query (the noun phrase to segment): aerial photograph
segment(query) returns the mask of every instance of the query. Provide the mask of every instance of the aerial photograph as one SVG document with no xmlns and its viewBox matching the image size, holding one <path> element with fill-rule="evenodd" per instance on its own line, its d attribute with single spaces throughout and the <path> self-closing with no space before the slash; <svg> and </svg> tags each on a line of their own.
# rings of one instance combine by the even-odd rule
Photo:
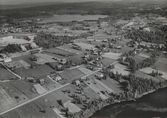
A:
<svg viewBox="0 0 167 118">
<path fill-rule="evenodd" d="M 167 118 L 167 0 L 0 0 L 0 118 Z"/>
</svg>

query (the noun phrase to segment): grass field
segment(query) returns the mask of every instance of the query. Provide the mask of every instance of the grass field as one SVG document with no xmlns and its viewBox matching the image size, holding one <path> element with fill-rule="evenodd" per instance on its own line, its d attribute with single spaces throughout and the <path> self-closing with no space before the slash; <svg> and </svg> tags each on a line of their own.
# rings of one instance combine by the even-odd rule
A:
<svg viewBox="0 0 167 118">
<path fill-rule="evenodd" d="M 39 95 L 40 94 L 32 92 L 33 85 L 31 83 L 27 82 L 24 80 L 20 80 L 18 81 L 14 81 L 11 83 L 10 84 L 15 87 L 19 90 L 30 99 Z"/>
<path fill-rule="evenodd" d="M 47 77 L 45 77 L 44 80 L 45 81 L 44 84 L 40 85 L 43 86 L 47 91 L 48 89 L 48 91 L 58 87 L 60 87 L 60 85 L 54 82 L 50 79 Z"/>
<path fill-rule="evenodd" d="M 67 60 L 72 61 L 72 63 L 77 63 L 75 64 L 80 65 L 83 61 L 82 57 L 86 54 L 82 53 L 81 54 L 75 55 L 68 58 Z"/>
<path fill-rule="evenodd" d="M 39 64 L 44 64 L 48 62 L 58 62 L 52 58 L 54 58 L 54 57 L 46 54 L 38 53 L 37 54 L 33 54 L 37 57 L 37 59 L 36 63 Z"/>
<path fill-rule="evenodd" d="M 87 75 L 88 74 L 92 73 L 92 71 L 88 69 L 81 67 L 79 68 L 78 68 L 81 72 Z"/>
<path fill-rule="evenodd" d="M 154 69 L 150 67 L 147 67 L 139 70 L 147 74 L 151 74 L 153 70 L 155 73 L 157 71 L 163 74 L 162 75 L 161 77 L 165 79 L 167 79 L 167 73 L 159 70 Z"/>
<path fill-rule="evenodd" d="M 72 101 L 68 101 L 64 103 L 64 107 L 69 109 L 69 112 L 74 113 L 81 111 L 81 109 L 74 104 L 70 102 Z"/>
<path fill-rule="evenodd" d="M 101 82 L 102 82 L 107 86 L 109 87 L 117 93 L 121 93 L 125 91 L 123 90 L 121 85 L 119 84 L 120 83 L 111 78 L 107 78 L 106 80 L 101 80 Z"/>
<path fill-rule="evenodd" d="M 23 60 L 19 60 L 19 63 L 26 69 L 28 69 L 31 65 L 25 61 Z"/>
<path fill-rule="evenodd" d="M 114 68 L 110 70 L 114 73 L 116 73 L 117 72 L 122 74 L 123 75 L 129 75 L 130 71 L 128 71 L 126 66 L 118 63 L 116 63 L 115 65 L 114 63 Z"/>
<path fill-rule="evenodd" d="M 61 73 L 60 72 L 60 76 L 64 79 L 67 79 L 67 81 L 71 82 L 72 80 L 77 79 L 85 75 L 85 74 L 80 71 L 80 70 L 76 68 L 76 69 L 67 70 Z"/>
<path fill-rule="evenodd" d="M 3 68 L 0 67 L 0 80 L 9 80 L 14 78 L 18 78 L 16 76 L 7 70 Z"/>
<path fill-rule="evenodd" d="M 18 68 L 23 67 L 21 63 L 18 61 L 11 61 L 13 62 L 8 62 L 4 64 L 9 68 L 13 67 Z"/>
<path fill-rule="evenodd" d="M 101 56 L 104 57 L 109 58 L 115 60 L 119 59 L 119 58 L 121 54 L 122 53 L 118 53 L 108 52 L 109 53 L 105 53 L 105 54 Z"/>
<path fill-rule="evenodd" d="M 0 83 L 0 86 L 4 87 L 3 88 L 9 95 L 13 100 L 14 101 L 16 102 L 14 103 L 22 103 L 26 101 L 27 100 L 29 99 L 21 92 L 21 91 L 16 88 L 18 87 L 16 87 L 11 84 L 9 83 L 11 82 L 7 82 L 3 83 Z M 19 97 L 19 99 L 14 98 L 16 97 Z"/>
<path fill-rule="evenodd" d="M 47 92 L 48 91 L 44 89 L 46 88 L 44 88 L 39 84 L 34 84 L 33 86 L 36 90 L 38 94 L 42 94 Z"/>
<path fill-rule="evenodd" d="M 104 58 L 101 60 L 100 59 L 100 63 L 101 61 L 104 66 L 108 66 L 116 61 L 114 59 L 106 58 L 108 57 Z"/>
<path fill-rule="evenodd" d="M 38 22 L 41 23 L 56 22 L 60 22 L 61 21 L 62 22 L 73 21 L 77 21 L 92 20 L 98 20 L 98 18 L 103 18 L 108 16 L 104 15 L 54 15 L 54 16 L 47 18 L 42 21 Z"/>
<path fill-rule="evenodd" d="M 13 61 L 16 61 L 23 60 L 29 64 L 34 66 L 38 65 L 36 63 L 30 60 L 30 57 L 36 57 L 36 56 L 29 54 L 27 55 L 25 55 L 17 57 L 12 58 Z"/>
<path fill-rule="evenodd" d="M 90 80 L 83 82 L 88 86 L 95 92 L 103 99 L 107 99 L 108 97 L 107 93 L 111 93 L 111 91 L 110 91 L 100 84 L 94 80 L 90 79 Z M 103 90 L 104 93 L 102 93 Z"/>
<path fill-rule="evenodd" d="M 81 46 L 82 49 L 89 49 L 89 50 L 95 47 L 96 46 L 89 44 L 80 42 L 78 43 L 74 43 L 76 44 L 80 46 Z"/>
<path fill-rule="evenodd" d="M 138 71 L 135 72 L 136 77 L 140 77 L 146 79 L 144 78 L 151 79 L 158 82 L 159 81 L 163 81 L 165 80 L 161 77 L 154 77 L 150 75 L 138 70 Z"/>
<path fill-rule="evenodd" d="M 15 105 L 15 103 L 12 99 L 2 87 L 0 85 L 0 112 L 2 112 L 10 108 Z"/>
<path fill-rule="evenodd" d="M 12 36 L 8 36 L 6 37 L 0 38 L 0 46 L 5 46 L 9 44 L 21 44 L 28 43 L 28 41 L 27 40 L 14 38 Z"/>
<path fill-rule="evenodd" d="M 40 65 L 42 66 L 37 66 L 34 68 L 26 69 L 22 67 L 23 68 L 19 68 L 15 70 L 17 74 L 21 76 L 22 77 L 36 77 L 36 78 L 48 75 L 49 74 L 52 72 L 54 72 L 54 70 L 52 70 L 49 66 L 45 65 Z"/>
<path fill-rule="evenodd" d="M 160 57 L 159 59 L 158 57 L 158 59 L 154 65 L 152 67 L 153 69 L 157 69 L 164 72 L 167 72 L 167 58 Z"/>
<path fill-rule="evenodd" d="M 73 49 L 71 44 L 67 44 L 63 45 L 56 48 L 66 51 L 67 51 L 74 54 L 78 54 L 82 53 L 82 51 L 74 49 Z"/>
<path fill-rule="evenodd" d="M 69 52 L 69 50 L 65 51 L 65 49 L 63 50 L 59 48 L 51 48 L 43 51 L 53 53 L 57 54 L 56 53 L 60 54 L 69 55 L 73 53 Z"/>
</svg>

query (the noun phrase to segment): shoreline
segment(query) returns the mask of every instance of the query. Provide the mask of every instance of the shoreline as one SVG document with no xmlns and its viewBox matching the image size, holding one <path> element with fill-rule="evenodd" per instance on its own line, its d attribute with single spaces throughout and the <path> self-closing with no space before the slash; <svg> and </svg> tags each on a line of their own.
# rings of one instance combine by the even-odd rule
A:
<svg viewBox="0 0 167 118">
<path fill-rule="evenodd" d="M 118 103 L 127 102 L 134 101 L 134 102 L 138 99 L 142 97 L 155 92 L 161 89 L 167 88 L 167 86 L 163 87 L 157 89 L 151 90 L 147 92 L 144 92 L 144 93 L 137 96 L 136 98 L 127 100 L 123 100 L 115 102 L 116 103 L 108 104 L 104 105 L 103 107 L 99 109 L 99 110 L 103 109 L 103 108 L 108 106 L 117 104 Z M 88 116 L 88 118 L 91 118 L 93 114 L 97 112 L 98 110 L 95 111 Z"/>
</svg>

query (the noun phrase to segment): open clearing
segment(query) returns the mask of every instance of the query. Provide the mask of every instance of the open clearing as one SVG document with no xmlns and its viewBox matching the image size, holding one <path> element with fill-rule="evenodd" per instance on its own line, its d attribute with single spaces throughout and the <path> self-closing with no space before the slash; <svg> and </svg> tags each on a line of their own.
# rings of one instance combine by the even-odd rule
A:
<svg viewBox="0 0 167 118">
<path fill-rule="evenodd" d="M 12 99 L 0 85 L 0 112 L 2 112 L 14 106 L 15 104 L 15 103 Z"/>
<path fill-rule="evenodd" d="M 106 89 L 106 88 L 99 84 L 99 83 L 97 83 L 97 82 L 91 79 L 89 80 L 84 82 L 86 85 L 89 86 L 92 90 L 98 94 L 102 99 L 107 99 L 108 97 L 107 93 L 112 93 Z M 102 92 L 102 91 L 104 91 Z M 104 92 L 104 93 L 103 93 Z"/>
<path fill-rule="evenodd" d="M 32 86 L 34 86 L 34 87 L 38 93 L 38 94 L 42 94 L 46 92 L 47 92 L 40 84 L 36 84 Z"/>
<path fill-rule="evenodd" d="M 37 59 L 36 63 L 39 64 L 44 64 L 48 62 L 58 62 L 52 58 L 54 58 L 54 57 L 46 54 L 38 53 L 37 54 L 33 54 L 37 57 Z"/>
<path fill-rule="evenodd" d="M 112 72 L 116 74 L 117 71 L 120 75 L 120 73 L 123 75 L 129 75 L 130 71 L 127 71 L 127 66 L 126 66 L 119 63 L 115 63 L 117 64 L 114 64 L 114 68 L 110 70 L 112 71 Z"/>
<path fill-rule="evenodd" d="M 47 77 L 46 77 L 44 78 L 43 78 L 45 82 L 43 82 L 45 83 L 40 86 L 43 86 L 47 91 L 48 89 L 48 91 L 53 89 L 56 88 L 60 87 L 61 86 Z"/>
<path fill-rule="evenodd" d="M 105 54 L 101 56 L 104 57 L 116 60 L 120 58 L 121 54 L 122 53 L 118 53 L 108 52 L 109 53 L 105 53 Z"/>
<path fill-rule="evenodd" d="M 78 68 L 81 72 L 87 75 L 88 74 L 92 73 L 92 71 L 88 69 L 81 67 L 79 68 Z"/>
<path fill-rule="evenodd" d="M 167 80 L 167 73 L 159 70 L 153 69 L 151 67 L 147 67 L 139 70 L 147 74 L 151 74 L 153 70 L 155 73 L 157 71 L 163 74 L 161 77 Z"/>
<path fill-rule="evenodd" d="M 64 107 L 69 109 L 69 112 L 74 113 L 81 111 L 81 109 L 77 106 L 75 104 L 71 103 L 70 99 L 69 101 L 68 101 L 64 103 Z"/>
<path fill-rule="evenodd" d="M 8 80 L 18 78 L 16 76 L 7 70 L 1 67 L 0 68 L 0 80 Z"/>
<path fill-rule="evenodd" d="M 162 57 L 158 58 L 154 65 L 151 67 L 154 69 L 158 69 L 159 70 L 167 73 L 167 58 L 163 58 Z"/>
<path fill-rule="evenodd" d="M 27 69 L 23 68 L 24 67 L 16 69 L 16 73 L 22 77 L 35 77 L 36 78 L 48 75 L 49 74 L 52 72 L 54 72 L 54 70 L 52 70 L 49 66 L 45 65 L 40 65 L 42 66 L 36 66 L 35 68 L 31 68 Z"/>
<path fill-rule="evenodd" d="M 6 37 L 0 38 L 0 46 L 5 46 L 9 44 L 21 44 L 28 43 L 28 41 L 23 39 L 12 38 L 14 37 L 12 36 L 8 36 Z"/>
<path fill-rule="evenodd" d="M 43 23 L 54 22 L 64 22 L 73 21 L 77 21 L 92 20 L 98 20 L 98 18 L 104 18 L 108 16 L 106 15 L 55 15 L 51 17 L 43 20 L 44 21 L 40 21 L 39 23 Z"/>
<path fill-rule="evenodd" d="M 101 61 L 104 66 L 108 66 L 116 61 L 114 59 L 106 58 L 102 58 L 104 59 L 100 60 L 100 63 Z"/>
<path fill-rule="evenodd" d="M 85 75 L 85 74 L 80 71 L 80 70 L 76 68 L 77 69 L 72 69 L 64 71 L 65 72 L 60 73 L 60 75 L 63 79 L 67 79 L 68 81 L 72 81 L 72 80 L 80 78 Z"/>
<path fill-rule="evenodd" d="M 74 43 L 76 44 L 80 46 L 81 46 L 82 49 L 89 49 L 89 50 L 95 47 L 94 45 L 84 43 L 80 42 L 78 43 Z"/>
<path fill-rule="evenodd" d="M 158 81 L 156 82 L 163 81 L 165 80 L 161 77 L 154 77 L 150 75 L 139 70 L 138 69 L 135 73 L 136 77 L 140 77 L 146 79 L 147 78 L 148 79 L 152 79 L 154 81 Z"/>
</svg>

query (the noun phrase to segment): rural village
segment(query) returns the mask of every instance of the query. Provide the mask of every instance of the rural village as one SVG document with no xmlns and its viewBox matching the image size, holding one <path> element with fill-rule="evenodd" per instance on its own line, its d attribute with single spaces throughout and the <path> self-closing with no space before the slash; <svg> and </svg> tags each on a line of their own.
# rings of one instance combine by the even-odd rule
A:
<svg viewBox="0 0 167 118">
<path fill-rule="evenodd" d="M 14 24 L 4 23 L 0 29 L 0 118 L 36 118 L 40 117 L 53 118 L 77 118 L 88 117 L 96 111 L 110 104 L 118 103 L 122 101 L 133 100 L 142 96 L 143 95 L 163 87 L 167 86 L 167 45 L 163 42 L 166 41 L 167 35 L 162 33 L 162 31 L 167 31 L 167 18 L 160 15 L 151 13 L 146 15 L 134 13 L 129 19 L 123 18 L 111 20 L 109 15 L 55 15 L 55 14 L 49 17 L 27 18 L 11 22 Z M 155 33 L 157 27 L 161 28 L 161 32 Z M 153 9 L 161 9 L 157 7 Z"/>
</svg>

